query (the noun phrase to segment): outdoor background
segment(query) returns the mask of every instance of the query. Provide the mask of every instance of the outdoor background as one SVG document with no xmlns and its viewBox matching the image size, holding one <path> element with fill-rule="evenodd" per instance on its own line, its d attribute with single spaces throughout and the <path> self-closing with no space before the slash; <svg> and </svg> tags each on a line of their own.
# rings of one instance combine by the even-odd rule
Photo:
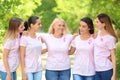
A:
<svg viewBox="0 0 120 80">
<path fill-rule="evenodd" d="M 94 22 L 94 20 L 99 13 L 105 13 L 109 15 L 111 19 L 114 26 L 114 28 L 120 39 L 120 0 L 0 0 L 0 61 L 2 57 L 2 47 L 3 47 L 2 43 L 4 38 L 5 30 L 6 30 L 8 26 L 8 22 L 11 17 L 19 17 L 23 19 L 25 21 L 27 20 L 29 16 L 34 15 L 39 16 L 42 21 L 42 32 L 47 32 L 50 25 L 53 19 L 57 17 L 63 18 L 66 22 L 67 23 L 71 33 L 73 34 L 74 33 L 78 32 L 79 24 L 80 19 L 86 16 L 87 16 L 93 19 Z M 117 80 L 120 80 L 120 40 L 117 44 L 117 53 L 116 51 L 117 57 Z M 42 56 L 43 62 L 43 69 L 45 69 L 45 65 L 47 54 L 46 54 Z M 22 79 L 21 78 L 20 71 L 20 66 L 18 70 L 17 69 L 18 75 L 18 80 Z M 71 56 L 71 65 L 73 62 L 74 56 L 75 55 Z M 43 73 L 43 78 L 44 76 L 44 71 Z"/>
</svg>

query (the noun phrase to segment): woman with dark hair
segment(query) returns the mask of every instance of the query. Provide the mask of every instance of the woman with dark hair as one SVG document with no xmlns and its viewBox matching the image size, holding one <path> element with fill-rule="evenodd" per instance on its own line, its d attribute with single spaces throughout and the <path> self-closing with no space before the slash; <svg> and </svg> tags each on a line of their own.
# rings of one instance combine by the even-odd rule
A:
<svg viewBox="0 0 120 80">
<path fill-rule="evenodd" d="M 72 41 L 71 46 L 69 53 L 69 54 L 73 54 L 75 51 L 75 59 L 73 69 L 73 80 L 94 80 L 95 71 L 94 64 L 94 40 L 92 36 L 94 33 L 94 28 L 92 20 L 88 17 L 85 17 L 80 20 L 79 35 Z"/>
<path fill-rule="evenodd" d="M 31 16 L 25 24 L 27 25 L 25 25 L 27 32 L 27 36 L 23 36 L 21 37 L 20 46 L 21 63 L 22 71 L 22 76 L 23 80 L 41 80 L 42 74 L 42 68 L 41 57 L 42 47 L 42 43 L 40 37 L 36 35 L 36 33 L 39 29 L 40 27 L 41 29 L 41 19 L 40 21 L 39 17 L 35 16 Z"/>
<path fill-rule="evenodd" d="M 98 30 L 99 31 L 97 36 L 95 40 L 94 53 L 95 63 L 95 67 L 96 71 L 95 80 L 116 80 L 116 53 L 115 55 L 116 51 L 116 43 L 118 40 L 115 33 L 110 19 L 108 15 L 103 13 L 102 13 L 98 15 L 96 19 L 95 25 Z M 107 57 L 111 56 L 111 60 Z"/>
</svg>

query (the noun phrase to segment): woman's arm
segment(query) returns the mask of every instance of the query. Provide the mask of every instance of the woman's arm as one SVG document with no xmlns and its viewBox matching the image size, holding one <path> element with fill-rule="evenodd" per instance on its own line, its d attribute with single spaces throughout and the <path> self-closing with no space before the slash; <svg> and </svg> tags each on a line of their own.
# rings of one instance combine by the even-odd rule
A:
<svg viewBox="0 0 120 80">
<path fill-rule="evenodd" d="M 73 40 L 77 37 L 76 36 L 80 35 L 78 33 L 74 33 L 72 36 L 72 40 Z"/>
<path fill-rule="evenodd" d="M 21 64 L 22 74 L 23 80 L 27 80 L 27 76 L 25 64 L 25 52 L 26 48 L 24 46 L 20 46 L 20 58 Z"/>
<path fill-rule="evenodd" d="M 43 38 L 44 37 L 40 36 L 41 42 L 44 43 L 45 43 Z"/>
<path fill-rule="evenodd" d="M 71 46 L 69 51 L 69 55 L 71 55 L 75 52 L 76 48 L 75 48 Z"/>
<path fill-rule="evenodd" d="M 112 49 L 111 51 L 110 49 L 111 54 L 111 58 L 113 69 L 113 75 L 111 80 L 116 80 L 116 49 Z"/>
<path fill-rule="evenodd" d="M 69 55 L 71 55 L 75 52 L 76 48 L 72 46 L 70 46 L 69 52 L 68 50 Z M 75 32 L 72 36 L 72 41 L 76 38 L 76 36 L 80 35 L 76 33 Z M 72 43 L 73 42 L 71 42 L 71 43 Z"/>
<path fill-rule="evenodd" d="M 41 54 L 43 54 L 49 51 L 48 50 L 46 47 L 44 50 L 43 48 Z"/>
<path fill-rule="evenodd" d="M 12 78 L 11 79 L 11 74 L 9 66 L 8 61 L 9 50 L 4 48 L 3 53 L 3 61 L 5 69 L 7 73 L 6 80 L 11 80 Z"/>
<path fill-rule="evenodd" d="M 42 36 L 40 36 L 41 40 L 42 44 L 43 42 L 43 47 L 44 47 L 46 48 L 42 49 L 41 54 L 43 54 L 49 51 L 48 50 L 46 47 L 45 41 L 44 41 Z"/>
</svg>

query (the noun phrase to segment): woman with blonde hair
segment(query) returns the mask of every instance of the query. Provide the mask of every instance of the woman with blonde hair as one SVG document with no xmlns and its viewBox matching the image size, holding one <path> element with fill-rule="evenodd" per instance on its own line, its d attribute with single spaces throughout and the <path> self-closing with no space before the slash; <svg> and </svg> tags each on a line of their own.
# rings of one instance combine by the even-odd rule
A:
<svg viewBox="0 0 120 80">
<path fill-rule="evenodd" d="M 63 19 L 59 18 L 55 18 L 50 26 L 49 30 L 49 34 L 46 34 L 42 36 L 42 38 L 46 45 L 48 50 L 48 54 L 46 66 L 46 70 L 45 77 L 46 75 L 46 80 L 70 80 L 71 71 L 70 68 L 70 60 L 68 52 L 70 43 L 71 43 L 72 37 L 72 35 L 68 34 L 68 30 L 67 25 Z"/>
<path fill-rule="evenodd" d="M 97 36 L 95 40 L 94 51 L 95 67 L 96 71 L 95 80 L 116 80 L 116 43 L 118 40 L 113 28 L 112 23 L 109 16 L 106 14 L 102 13 L 98 15 L 97 16 L 96 20 L 95 25 L 98 30 L 99 31 Z M 111 56 L 111 60 L 107 57 Z"/>
<path fill-rule="evenodd" d="M 16 75 L 16 70 L 19 64 L 19 45 L 20 39 L 19 41 L 20 37 L 20 31 L 21 33 L 24 29 L 24 23 L 22 19 L 16 17 L 12 17 L 14 18 L 11 18 L 9 22 L 9 26 L 7 31 L 5 35 L 4 45 L 3 54 L 3 61 L 4 62 L 0 63 L 0 75 L 2 79 L 3 80 L 17 80 Z"/>
</svg>

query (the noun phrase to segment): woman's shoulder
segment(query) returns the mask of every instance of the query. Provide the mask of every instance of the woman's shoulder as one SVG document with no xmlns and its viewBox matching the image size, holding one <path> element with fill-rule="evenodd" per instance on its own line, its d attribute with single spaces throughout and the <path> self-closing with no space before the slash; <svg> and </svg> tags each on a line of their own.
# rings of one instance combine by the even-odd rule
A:
<svg viewBox="0 0 120 80">
<path fill-rule="evenodd" d="M 39 36 L 46 37 L 50 36 L 52 34 L 44 33 L 40 33 Z"/>
<path fill-rule="evenodd" d="M 29 37 L 28 35 L 23 35 L 22 34 L 21 39 L 25 39 Z"/>
<path fill-rule="evenodd" d="M 72 34 L 64 34 L 63 37 L 68 39 L 72 40 L 73 36 Z"/>
<path fill-rule="evenodd" d="M 64 34 L 64 36 L 72 36 L 72 34 Z"/>
<path fill-rule="evenodd" d="M 116 38 L 113 36 L 109 34 L 109 35 L 106 36 L 107 41 L 108 40 L 112 40 L 116 41 Z"/>
<path fill-rule="evenodd" d="M 14 39 L 8 39 L 4 41 L 4 44 L 10 44 L 8 43 L 12 44 L 13 41 L 14 43 Z"/>
<path fill-rule="evenodd" d="M 78 35 L 74 37 L 73 40 L 76 41 L 74 40 L 79 40 L 80 39 L 80 35 Z"/>
</svg>

